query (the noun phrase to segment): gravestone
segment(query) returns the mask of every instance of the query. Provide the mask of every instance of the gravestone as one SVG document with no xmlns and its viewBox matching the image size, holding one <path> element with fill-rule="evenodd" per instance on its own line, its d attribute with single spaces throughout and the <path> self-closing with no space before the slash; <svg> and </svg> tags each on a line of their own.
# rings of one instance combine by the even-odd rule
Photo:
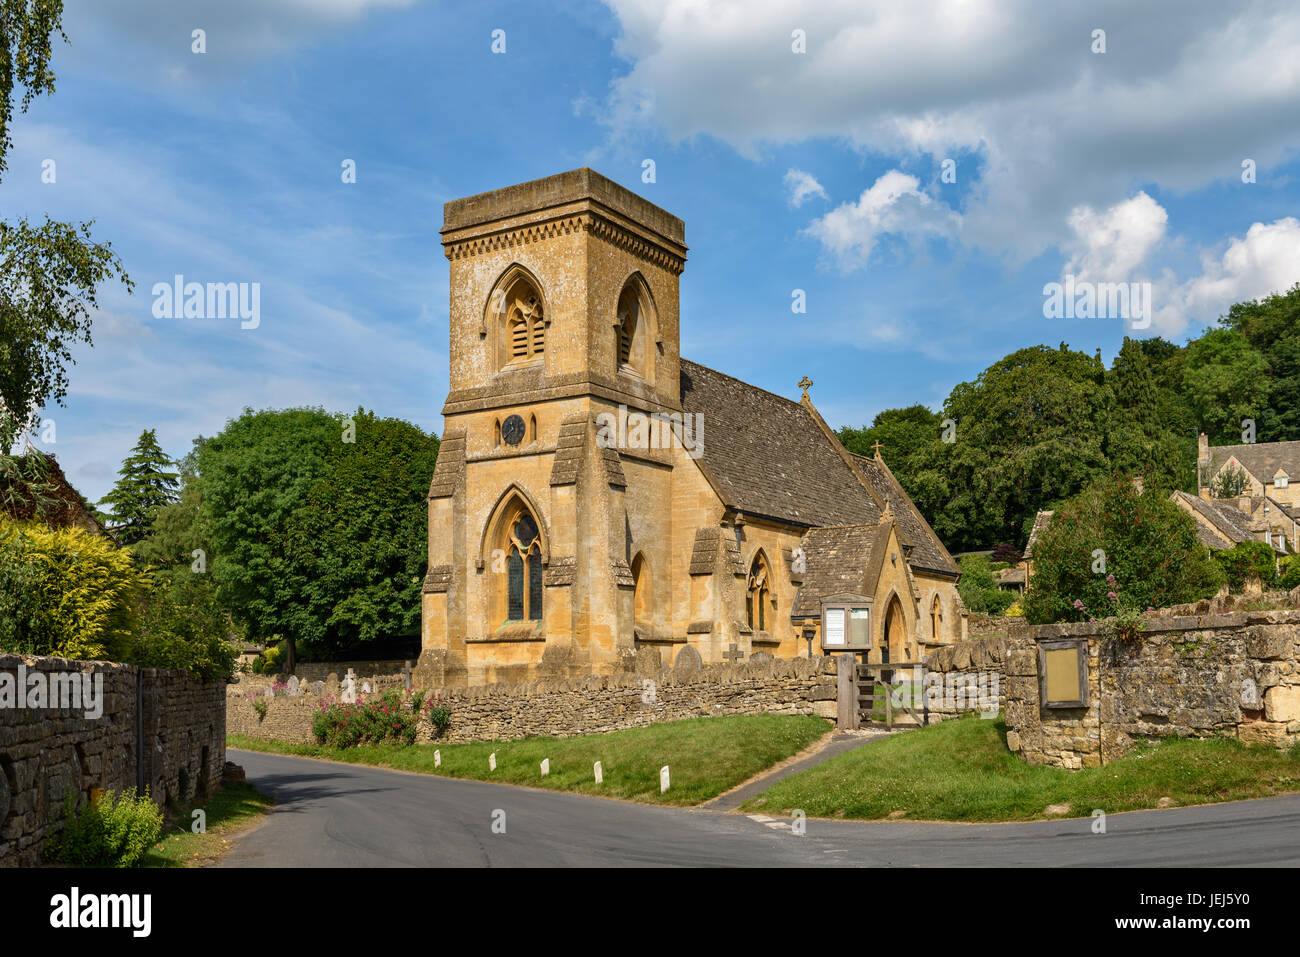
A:
<svg viewBox="0 0 1300 957">
<path fill-rule="evenodd" d="M 326 688 L 325 682 L 319 680 L 311 684 L 311 693 L 317 696 L 324 696 Z"/>
<path fill-rule="evenodd" d="M 355 704 L 357 695 L 356 682 L 356 678 L 353 669 L 349 668 L 341 684 L 341 699 L 344 704 Z"/>
<path fill-rule="evenodd" d="M 268 686 L 265 690 L 265 698 L 274 698 L 274 690 L 272 686 Z"/>
<path fill-rule="evenodd" d="M 325 683 L 325 691 L 332 697 L 338 698 L 341 689 L 339 677 L 336 672 L 330 672 L 327 676 Z"/>
<path fill-rule="evenodd" d="M 413 690 L 412 662 L 408 660 L 404 662 L 402 673 L 404 689 L 408 692 Z"/>
<path fill-rule="evenodd" d="M 366 681 L 362 683 L 361 690 L 363 694 L 369 695 L 371 692 L 370 682 Z"/>
<path fill-rule="evenodd" d="M 289 678 L 287 689 L 288 695 L 292 697 L 298 697 L 300 693 L 300 683 L 298 678 L 296 675 Z"/>
<path fill-rule="evenodd" d="M 749 659 L 750 663 L 770 662 L 774 660 L 774 657 L 771 653 L 759 651 L 752 654 Z"/>
<path fill-rule="evenodd" d="M 677 652 L 674 664 L 674 670 L 678 675 L 683 677 L 695 675 L 702 669 L 702 659 L 697 649 L 690 645 L 686 645 Z"/>
</svg>

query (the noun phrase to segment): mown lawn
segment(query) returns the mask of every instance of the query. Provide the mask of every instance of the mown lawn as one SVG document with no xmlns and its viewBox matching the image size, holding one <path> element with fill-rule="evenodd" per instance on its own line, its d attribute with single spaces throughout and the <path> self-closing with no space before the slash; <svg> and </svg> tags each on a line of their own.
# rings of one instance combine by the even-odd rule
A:
<svg viewBox="0 0 1300 957">
<path fill-rule="evenodd" d="M 419 745 L 404 747 L 370 745 L 341 749 L 266 741 L 233 734 L 227 736 L 228 747 L 322 758 L 444 776 L 516 784 L 658 804 L 688 806 L 707 801 L 810 745 L 832 729 L 829 721 L 811 716 L 754 715 L 709 717 L 656 724 L 609 733 L 567 738 L 536 737 L 514 741 Z M 670 789 L 661 795 L 658 775 L 662 766 L 670 766 Z M 593 764 L 602 761 L 603 784 L 594 783 Z M 550 759 L 550 775 L 540 776 L 541 760 Z M 496 771 L 489 771 L 489 754 L 496 753 Z M 435 767 L 435 750 L 441 753 L 441 767 Z"/>
<path fill-rule="evenodd" d="M 177 811 L 165 826 L 158 843 L 146 853 L 140 863 L 141 867 L 182 867 L 203 866 L 216 860 L 229 846 L 228 838 L 234 832 L 252 824 L 269 809 L 273 800 L 246 783 L 225 785 L 206 798 Z M 205 833 L 197 834 L 192 831 L 195 820 L 193 812 L 197 808 L 205 812 Z"/>
<path fill-rule="evenodd" d="M 1300 748 L 1283 753 L 1267 747 L 1248 747 L 1233 739 L 1169 739 L 1101 767 L 1071 772 L 1057 767 L 1029 766 L 1006 749 L 1004 723 L 970 717 L 900 734 L 868 744 L 780 782 L 745 804 L 743 810 L 779 813 L 799 809 L 812 817 L 862 819 L 903 818 L 915 820 L 1010 821 L 1044 818 L 1048 805 L 1069 804 L 1069 816 L 1087 817 L 1097 808 L 1109 813 L 1157 807 L 1162 798 L 1171 798 L 1176 805 L 1204 804 L 1300 791 Z"/>
</svg>

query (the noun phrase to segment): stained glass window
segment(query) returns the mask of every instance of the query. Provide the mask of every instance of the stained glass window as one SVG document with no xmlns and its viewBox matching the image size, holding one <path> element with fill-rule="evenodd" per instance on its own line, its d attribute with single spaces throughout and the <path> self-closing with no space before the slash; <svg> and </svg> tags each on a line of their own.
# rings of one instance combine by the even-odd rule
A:
<svg viewBox="0 0 1300 957">
<path fill-rule="evenodd" d="M 524 608 L 524 563 L 518 551 L 512 548 L 507 561 L 508 597 L 508 608 L 507 619 L 511 621 L 522 621 Z"/>
</svg>

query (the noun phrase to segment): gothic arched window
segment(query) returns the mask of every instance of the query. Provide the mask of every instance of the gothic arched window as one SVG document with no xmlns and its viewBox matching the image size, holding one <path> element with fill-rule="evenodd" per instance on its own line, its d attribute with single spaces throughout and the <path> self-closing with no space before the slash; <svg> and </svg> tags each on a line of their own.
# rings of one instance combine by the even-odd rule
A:
<svg viewBox="0 0 1300 957">
<path fill-rule="evenodd" d="M 753 630 L 761 632 L 767 630 L 767 606 L 770 601 L 770 570 L 765 556 L 761 551 L 752 562 L 747 585 L 747 618 L 749 627 Z"/>
<path fill-rule="evenodd" d="M 615 327 L 616 343 L 616 359 L 618 371 L 633 372 L 648 378 L 652 371 L 652 359 L 649 348 L 649 344 L 653 329 L 653 316 L 648 291 L 639 276 L 633 276 L 625 285 L 617 302 Z"/>
<path fill-rule="evenodd" d="M 547 318 L 540 289 L 530 273 L 520 265 L 514 265 L 503 274 L 490 295 L 482 334 L 487 335 L 487 324 L 495 323 L 498 368 L 516 362 L 526 362 L 542 358 L 545 348 Z"/>
<path fill-rule="evenodd" d="M 537 523 L 528 511 L 520 509 L 515 518 L 507 524 L 507 533 L 504 548 L 506 555 L 506 621 L 540 620 L 542 616 L 542 599 L 543 591 L 540 535 Z"/>
</svg>

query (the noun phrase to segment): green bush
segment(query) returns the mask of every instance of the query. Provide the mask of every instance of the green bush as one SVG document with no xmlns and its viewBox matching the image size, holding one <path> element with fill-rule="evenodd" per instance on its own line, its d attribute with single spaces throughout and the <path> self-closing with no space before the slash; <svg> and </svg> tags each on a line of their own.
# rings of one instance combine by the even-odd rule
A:
<svg viewBox="0 0 1300 957">
<path fill-rule="evenodd" d="M 362 744 L 374 744 L 390 742 L 409 745 L 415 743 L 418 715 L 403 703 L 401 695 L 395 691 L 388 691 L 375 700 L 361 701 L 355 704 L 323 703 L 313 716 L 312 729 L 318 743 L 331 747 L 346 748 Z"/>
<path fill-rule="evenodd" d="M 1288 591 L 1300 586 L 1300 556 L 1291 556 L 1285 559 L 1284 569 L 1279 582 L 1279 587 Z"/>
<path fill-rule="evenodd" d="M 1036 623 L 1107 618 L 1123 613 L 1127 618 L 1153 608 L 1194 601 L 1213 595 L 1222 584 L 1223 574 L 1198 539 L 1194 519 L 1168 497 L 1168 492 L 1151 485 L 1139 492 L 1130 479 L 1117 476 L 1098 481 L 1056 509 L 1050 524 L 1036 539 L 1033 556 L 1034 572 L 1023 605 L 1027 622 Z"/>
<path fill-rule="evenodd" d="M 961 576 L 957 585 L 959 593 L 968 610 L 979 614 L 998 615 L 1014 604 L 1017 598 L 1016 592 L 999 590 L 993 576 L 991 564 L 984 555 L 966 555 L 960 559 Z"/>
<path fill-rule="evenodd" d="M 86 660 L 128 660 L 136 602 L 148 589 L 150 580 L 133 565 L 130 552 L 80 529 L 51 529 L 36 523 L 14 523 L 0 517 L 0 651 Z"/>
<path fill-rule="evenodd" d="M 131 867 L 137 864 L 147 851 L 158 841 L 163 825 L 163 814 L 147 794 L 138 798 L 132 787 L 116 794 L 112 791 L 105 792 L 98 802 L 88 802 L 79 810 L 75 810 L 73 797 L 69 795 L 66 807 L 68 812 L 67 822 L 61 832 L 51 840 L 49 855 L 58 862 L 79 867 Z"/>
<path fill-rule="evenodd" d="M 160 576 L 154 583 L 148 599 L 142 604 L 138 618 L 138 627 L 132 637 L 129 659 L 132 663 L 148 667 L 183 669 L 202 681 L 226 681 L 234 674 L 237 653 L 231 641 L 232 626 L 226 613 L 217 602 L 214 587 L 205 577 L 185 570 L 170 578 Z"/>
<path fill-rule="evenodd" d="M 1247 578 L 1258 578 L 1264 587 L 1269 587 L 1277 581 L 1276 561 L 1273 549 L 1266 543 L 1258 541 L 1247 541 L 1230 548 L 1214 552 L 1214 559 L 1222 571 L 1231 591 L 1241 591 Z"/>
<path fill-rule="evenodd" d="M 451 712 L 440 695 L 427 701 L 427 718 L 438 736 L 443 735 L 449 726 L 451 719 Z"/>
</svg>

